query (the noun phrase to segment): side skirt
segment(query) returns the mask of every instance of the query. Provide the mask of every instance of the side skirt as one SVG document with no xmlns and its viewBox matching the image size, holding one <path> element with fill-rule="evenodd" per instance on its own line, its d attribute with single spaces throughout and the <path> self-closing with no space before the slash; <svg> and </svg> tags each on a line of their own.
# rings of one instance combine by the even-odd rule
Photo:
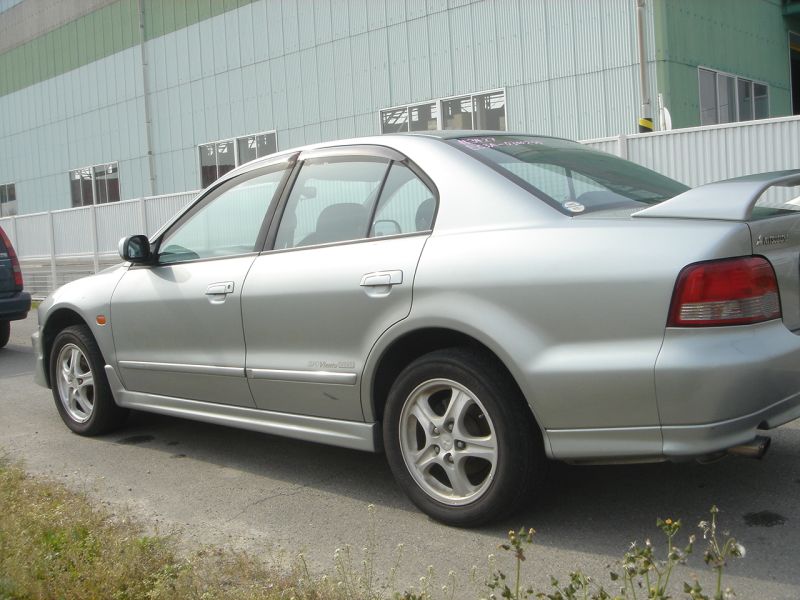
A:
<svg viewBox="0 0 800 600">
<path fill-rule="evenodd" d="M 363 423 L 277 412 L 156 395 L 126 390 L 112 366 L 106 364 L 105 371 L 116 403 L 123 407 L 243 429 L 364 451 L 377 452 L 380 448 L 377 438 L 380 431 L 378 423 Z"/>
</svg>

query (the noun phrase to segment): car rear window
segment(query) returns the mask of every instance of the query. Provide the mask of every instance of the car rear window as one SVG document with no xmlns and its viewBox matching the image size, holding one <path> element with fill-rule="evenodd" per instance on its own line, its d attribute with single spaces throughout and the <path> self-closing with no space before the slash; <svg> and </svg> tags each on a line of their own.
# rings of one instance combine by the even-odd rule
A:
<svg viewBox="0 0 800 600">
<path fill-rule="evenodd" d="M 644 167 L 608 154 L 589 149 L 577 143 L 559 139 L 512 135 L 456 138 L 448 142 L 454 146 L 478 159 L 566 214 L 578 214 L 596 210 L 653 205 L 686 191 L 689 187 Z"/>
</svg>

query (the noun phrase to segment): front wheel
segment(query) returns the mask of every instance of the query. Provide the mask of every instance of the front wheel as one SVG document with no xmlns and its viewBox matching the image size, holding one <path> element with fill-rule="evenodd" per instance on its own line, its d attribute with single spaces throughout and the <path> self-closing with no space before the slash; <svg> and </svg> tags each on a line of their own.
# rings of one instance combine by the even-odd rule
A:
<svg viewBox="0 0 800 600">
<path fill-rule="evenodd" d="M 509 377 L 489 356 L 467 349 L 455 348 L 430 353 L 414 361 L 401 373 L 390 390 L 384 420 L 384 440 L 388 461 L 397 480 L 415 504 L 434 519 L 453 525 L 474 526 L 506 516 L 531 499 L 531 492 L 543 475 L 545 463 L 541 434 L 526 403 Z"/>
<path fill-rule="evenodd" d="M 50 354 L 50 381 L 56 406 L 63 421 L 73 432 L 88 436 L 97 435 L 108 432 L 122 425 L 127 415 L 127 410 L 116 405 L 104 371 L 105 362 L 95 340 L 88 327 L 84 325 L 66 327 L 55 337 Z"/>
</svg>

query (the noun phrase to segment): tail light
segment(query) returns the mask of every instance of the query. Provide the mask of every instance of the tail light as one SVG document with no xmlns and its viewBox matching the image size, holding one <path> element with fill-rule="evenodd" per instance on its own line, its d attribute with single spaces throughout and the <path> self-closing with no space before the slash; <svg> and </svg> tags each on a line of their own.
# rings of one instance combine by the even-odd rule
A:
<svg viewBox="0 0 800 600">
<path fill-rule="evenodd" d="M 14 282 L 14 286 L 20 290 L 23 288 L 23 279 L 19 261 L 15 251 L 7 235 L 4 230 L 0 227 L 0 238 L 6 248 L 9 260 L 10 259 Z"/>
<path fill-rule="evenodd" d="M 689 327 L 752 324 L 782 317 L 776 276 L 771 264 L 763 257 L 751 256 L 697 263 L 685 267 L 678 276 L 674 291 L 667 325 L 673 327 Z"/>
</svg>

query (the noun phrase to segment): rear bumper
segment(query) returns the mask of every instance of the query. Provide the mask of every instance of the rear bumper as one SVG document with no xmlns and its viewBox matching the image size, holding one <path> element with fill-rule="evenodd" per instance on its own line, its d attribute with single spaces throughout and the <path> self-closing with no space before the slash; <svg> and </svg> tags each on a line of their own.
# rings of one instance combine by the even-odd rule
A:
<svg viewBox="0 0 800 600">
<path fill-rule="evenodd" d="M 753 413 L 725 421 L 699 425 L 677 426 L 666 426 L 662 427 L 664 453 L 666 457 L 674 459 L 698 457 L 711 455 L 751 441 L 765 429 L 772 429 L 800 417 L 800 393 Z"/>
<path fill-rule="evenodd" d="M 607 463 L 682 460 L 712 456 L 736 446 L 750 442 L 765 429 L 772 429 L 800 417 L 800 336 L 788 330 L 780 320 L 760 324 L 734 327 L 668 329 L 655 365 L 654 380 L 660 423 L 637 427 L 562 429 L 546 429 L 547 453 L 553 458 L 574 462 Z M 620 392 L 624 392 L 625 383 L 620 383 Z"/>
<path fill-rule="evenodd" d="M 0 320 L 6 321 L 21 320 L 26 318 L 31 306 L 31 297 L 28 292 L 19 292 L 8 298 L 0 298 Z"/>
<path fill-rule="evenodd" d="M 659 412 L 662 425 L 663 453 L 666 458 L 694 457 L 712 454 L 752 440 L 760 429 L 771 429 L 800 417 L 800 337 L 787 329 L 780 320 L 750 326 L 668 330 L 656 366 L 655 378 Z"/>
</svg>

